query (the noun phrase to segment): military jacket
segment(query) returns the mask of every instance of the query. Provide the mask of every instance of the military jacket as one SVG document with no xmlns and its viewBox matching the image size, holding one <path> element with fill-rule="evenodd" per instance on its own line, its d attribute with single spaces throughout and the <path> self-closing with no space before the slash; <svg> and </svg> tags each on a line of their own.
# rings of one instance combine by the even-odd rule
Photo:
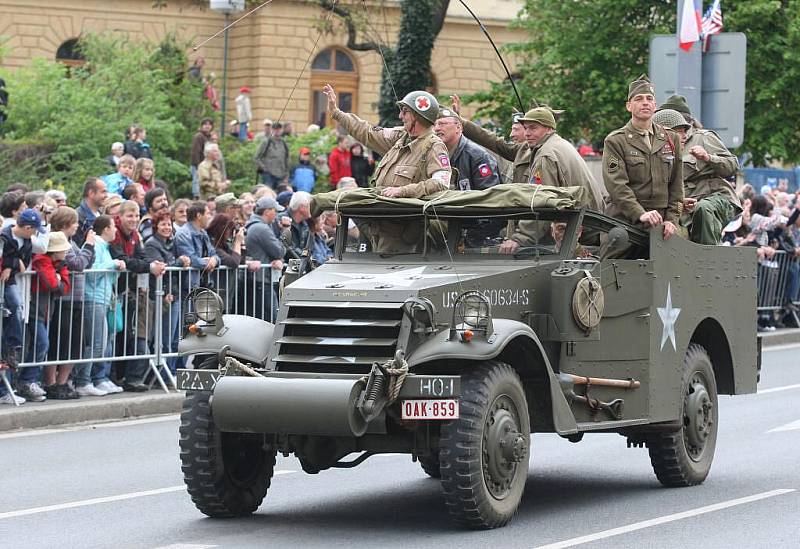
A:
<svg viewBox="0 0 800 549">
<path fill-rule="evenodd" d="M 589 208 L 602 212 L 603 205 L 601 192 L 596 186 L 594 180 L 585 162 L 573 145 L 554 132 L 544 137 L 537 145 L 533 152 L 533 163 L 531 167 L 531 183 L 560 187 L 573 186 L 581 186 L 587 189 L 590 194 Z"/>
<path fill-rule="evenodd" d="M 682 211 L 684 194 L 683 181 L 683 163 L 675 160 L 681 158 L 682 151 L 678 134 L 653 123 L 652 145 L 649 149 L 630 121 L 624 127 L 612 132 L 606 137 L 603 155 L 603 177 L 610 203 L 606 214 L 637 224 L 641 215 L 647 211 L 654 210 L 659 211 L 666 221 L 670 221 L 677 225 Z"/>
<path fill-rule="evenodd" d="M 500 183 L 499 167 L 494 157 L 483 148 L 462 135 L 460 140 L 451 156 L 451 165 L 458 170 L 458 178 L 456 182 L 456 190 L 483 190 Z"/>
<path fill-rule="evenodd" d="M 528 183 L 531 179 L 530 169 L 532 156 L 529 147 L 524 143 L 519 144 L 507 141 L 493 133 L 464 118 L 460 118 L 462 123 L 464 136 L 481 146 L 497 154 L 501 157 L 513 163 L 510 180 L 504 182 L 509 183 Z"/>
<path fill-rule="evenodd" d="M 734 176 L 739 168 L 738 158 L 726 148 L 715 132 L 704 129 L 694 129 L 687 141 L 683 146 L 683 168 L 685 195 L 692 198 L 701 199 L 718 192 L 722 193 L 741 211 L 741 204 L 731 184 L 724 179 Z M 710 154 L 710 160 L 706 162 L 691 155 L 688 151 L 695 146 L 701 146 Z"/>
<path fill-rule="evenodd" d="M 345 113 L 337 109 L 331 117 L 341 124 L 350 134 L 367 147 L 384 156 L 373 174 L 372 183 L 375 187 L 402 187 L 401 197 L 418 198 L 448 189 L 449 174 L 446 181 L 432 178 L 435 173 L 442 171 L 451 172 L 448 151 L 441 139 L 430 128 L 416 138 L 409 135 L 402 127 L 388 128 L 373 126 L 351 113 Z"/>
<path fill-rule="evenodd" d="M 214 196 L 220 193 L 223 180 L 223 175 L 221 170 L 217 163 L 206 159 L 198 165 L 197 173 L 201 194 L 201 198 L 205 200 Z"/>
</svg>

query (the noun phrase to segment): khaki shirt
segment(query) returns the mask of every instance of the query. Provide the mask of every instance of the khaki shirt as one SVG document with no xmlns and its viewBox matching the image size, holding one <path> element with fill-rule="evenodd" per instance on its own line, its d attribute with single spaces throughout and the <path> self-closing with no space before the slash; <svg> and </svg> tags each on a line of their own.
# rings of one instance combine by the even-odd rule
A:
<svg viewBox="0 0 800 549">
<path fill-rule="evenodd" d="M 409 135 L 402 127 L 386 128 L 371 125 L 357 116 L 337 109 L 331 116 L 346 129 L 348 133 L 369 148 L 384 156 L 374 173 L 372 180 L 376 188 L 393 187 L 402 187 L 401 197 L 410 198 L 418 198 L 448 189 L 451 172 L 447 147 L 430 127 L 416 138 Z M 434 173 L 447 171 L 447 177 L 442 179 L 433 179 Z"/>
<path fill-rule="evenodd" d="M 224 179 L 222 172 L 217 164 L 205 158 L 198 166 L 197 170 L 198 180 L 200 188 L 201 198 L 205 200 L 211 197 L 218 195 L 221 191 L 221 185 Z"/>
<path fill-rule="evenodd" d="M 531 163 L 532 157 L 531 152 L 527 144 L 510 142 L 460 116 L 463 128 L 463 135 L 504 159 L 513 162 L 510 179 L 506 178 L 505 183 L 529 183 L 531 179 Z"/>
<path fill-rule="evenodd" d="M 741 204 L 731 184 L 724 179 L 735 175 L 739 168 L 738 158 L 726 148 L 715 132 L 704 129 L 693 129 L 683 148 L 683 168 L 685 195 L 699 200 L 717 192 L 722 192 L 737 209 L 741 212 Z M 698 159 L 688 152 L 693 146 L 701 146 L 710 154 L 709 162 Z"/>
<path fill-rule="evenodd" d="M 677 225 L 682 211 L 684 194 L 683 181 L 683 163 L 675 160 L 681 158 L 682 151 L 679 137 L 677 133 L 654 124 L 651 148 L 646 146 L 641 135 L 629 121 L 624 127 L 612 132 L 606 137 L 603 155 L 603 180 L 609 195 L 608 215 L 633 223 L 639 223 L 639 218 L 645 211 L 655 210 L 660 212 L 666 221 L 671 221 Z"/>
</svg>

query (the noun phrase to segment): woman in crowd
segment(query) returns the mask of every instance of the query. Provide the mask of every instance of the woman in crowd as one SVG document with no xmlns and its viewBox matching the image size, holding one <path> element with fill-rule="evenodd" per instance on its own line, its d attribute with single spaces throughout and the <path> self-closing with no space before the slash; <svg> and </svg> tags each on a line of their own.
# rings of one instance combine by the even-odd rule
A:
<svg viewBox="0 0 800 549">
<path fill-rule="evenodd" d="M 163 294 L 162 323 L 162 353 L 177 353 L 181 312 L 181 300 L 186 281 L 181 272 L 175 271 L 169 271 L 162 281 Z M 146 243 L 144 254 L 146 260 L 151 263 L 158 261 L 162 262 L 169 267 L 177 267 L 188 268 L 191 260 L 186 256 L 177 256 L 174 244 L 173 218 L 168 210 L 159 210 L 153 217 L 154 234 Z M 167 358 L 167 365 L 174 376 L 178 365 L 178 358 Z M 150 274 L 150 298 L 155 300 L 156 277 Z M 150 307 L 155 310 L 160 309 L 154 301 Z"/>
<path fill-rule="evenodd" d="M 318 265 L 324 264 L 333 254 L 327 243 L 327 234 L 322 226 L 320 216 L 312 217 L 307 220 L 309 230 L 314 236 L 311 252 L 312 257 Z"/>
<path fill-rule="evenodd" d="M 363 145 L 357 142 L 350 146 L 351 158 L 351 175 L 356 181 L 359 187 L 365 188 L 369 186 L 369 180 L 374 170 L 374 163 L 364 155 Z"/>
<path fill-rule="evenodd" d="M 137 160 L 135 166 L 132 178 L 132 181 L 141 185 L 145 193 L 151 190 L 155 187 L 155 172 L 154 163 L 151 159 L 142 157 Z"/>
<path fill-rule="evenodd" d="M 220 258 L 221 265 L 232 271 L 217 271 L 217 287 L 226 305 L 226 310 L 233 311 L 238 288 L 238 274 L 236 270 L 242 262 L 243 256 L 242 252 L 245 239 L 244 227 L 238 226 L 228 214 L 218 214 L 212 220 L 207 229 L 210 238 Z M 260 262 L 250 260 L 246 262 L 249 270 L 254 271 L 260 268 Z"/>
<path fill-rule="evenodd" d="M 91 266 L 92 270 L 102 270 L 106 272 L 86 273 L 84 292 L 84 313 L 83 320 L 87 341 L 84 358 L 112 357 L 112 338 L 109 328 L 109 319 L 115 332 L 117 320 L 115 292 L 116 282 L 119 275 L 116 271 L 126 270 L 125 261 L 112 259 L 109 244 L 115 240 L 117 230 L 112 217 L 105 215 L 100 215 L 94 220 L 93 229 L 97 236 L 95 243 L 95 258 Z M 76 391 L 82 396 L 102 396 L 112 392 L 121 392 L 120 388 L 109 379 L 111 365 L 108 361 L 96 363 L 86 369 L 79 367 L 75 369 L 74 382 Z"/>
<path fill-rule="evenodd" d="M 240 199 L 241 206 L 238 215 L 237 222 L 243 227 L 249 219 L 255 208 L 255 199 L 252 193 L 246 192 L 241 194 Z"/>
<path fill-rule="evenodd" d="M 182 226 L 187 222 L 187 211 L 192 201 L 182 198 L 175 201 L 172 207 L 173 228 L 176 230 Z"/>
<path fill-rule="evenodd" d="M 66 254 L 65 263 L 71 275 L 72 290 L 58 299 L 54 317 L 50 324 L 50 341 L 59 343 L 50 345 L 48 356 L 49 361 L 62 361 L 66 362 L 82 358 L 84 336 L 83 311 L 85 276 L 82 272 L 94 262 L 95 234 L 91 229 L 87 232 L 83 246 L 79 248 L 73 238 L 77 232 L 79 223 L 77 212 L 70 207 L 62 206 L 55 211 L 51 218 L 51 230 L 55 232 L 63 232 L 69 241 L 70 247 Z M 72 399 L 81 396 L 66 382 L 74 368 L 70 363 L 57 366 L 46 366 L 44 372 L 44 388 L 49 399 Z M 87 376 L 91 368 L 91 364 L 81 364 L 77 368 L 83 368 Z"/>
<path fill-rule="evenodd" d="M 104 203 L 102 209 L 102 213 L 111 217 L 118 215 L 123 199 L 120 195 L 116 194 L 109 194 Z"/>
</svg>

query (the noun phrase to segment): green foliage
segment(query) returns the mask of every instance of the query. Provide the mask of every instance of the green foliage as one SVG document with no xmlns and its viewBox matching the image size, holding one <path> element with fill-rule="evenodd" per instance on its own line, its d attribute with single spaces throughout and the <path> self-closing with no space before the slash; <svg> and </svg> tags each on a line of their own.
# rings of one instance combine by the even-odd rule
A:
<svg viewBox="0 0 800 549">
<path fill-rule="evenodd" d="M 517 85 L 527 109 L 536 100 L 567 110 L 559 124 L 559 133 L 571 139 L 587 138 L 596 143 L 601 142 L 607 133 L 625 123 L 629 116 L 624 107 L 628 81 L 648 70 L 649 38 L 654 34 L 674 33 L 677 7 L 675 1 L 637 0 L 527 0 L 515 26 L 529 31 L 529 41 L 506 48 L 520 56 Z M 791 162 L 800 161 L 800 136 L 796 122 L 800 117 L 800 96 L 795 92 L 800 86 L 800 0 L 727 0 L 723 4 L 724 32 L 745 32 L 748 40 L 745 127 L 745 141 L 737 153 L 750 152 L 754 165 L 764 165 L 770 158 Z M 503 131 L 508 132 L 510 111 L 519 109 L 511 87 L 507 81 L 491 84 L 490 90 L 465 97 L 464 102 L 480 103 L 479 114 L 503 122 Z"/>
<path fill-rule="evenodd" d="M 402 14 L 396 49 L 383 52 L 386 59 L 386 63 L 390 69 L 388 74 L 385 66 L 382 75 L 381 93 L 378 108 L 381 125 L 393 125 L 397 123 L 397 99 L 402 99 L 408 92 L 424 89 L 431 85 L 430 58 L 436 36 L 434 32 L 432 18 L 434 6 L 439 0 L 416 0 L 401 3 Z"/>
<path fill-rule="evenodd" d="M 148 129 L 147 141 L 152 147 L 157 177 L 166 181 L 174 195 L 187 194 L 190 187 L 188 160 L 192 135 L 205 111 L 201 84 L 184 77 L 188 62 L 184 52 L 187 48 L 170 34 L 159 44 L 134 42 L 118 35 L 83 35 L 80 46 L 88 63 L 80 67 L 68 68 L 59 63 L 42 59 L 34 59 L 30 65 L 13 72 L 1 71 L 11 98 L 6 133 L 9 142 L 30 142 L 52 145 L 52 153 L 38 160 L 38 169 L 8 171 L 10 154 L 0 154 L 0 188 L 17 181 L 41 188 L 43 179 L 51 179 L 56 185 L 64 188 L 73 202 L 78 201 L 83 180 L 88 176 L 108 173 L 109 169 L 105 161 L 113 141 L 124 141 L 124 133 L 128 125 L 139 124 Z"/>
<path fill-rule="evenodd" d="M 657 0 L 527 0 L 514 26 L 529 31 L 528 41 L 506 48 L 522 58 L 516 72 L 522 76 L 516 82 L 527 110 L 536 101 L 567 110 L 559 124 L 559 133 L 570 138 L 586 137 L 594 142 L 601 141 L 610 130 L 623 125 L 628 117 L 624 107 L 628 81 L 647 70 L 649 39 L 651 34 L 672 32 L 675 25 L 675 3 Z M 520 109 L 508 81 L 492 84 L 489 91 L 465 97 L 465 101 L 482 103 L 479 113 L 503 122 L 506 133 L 510 125 L 510 113 Z"/>
</svg>

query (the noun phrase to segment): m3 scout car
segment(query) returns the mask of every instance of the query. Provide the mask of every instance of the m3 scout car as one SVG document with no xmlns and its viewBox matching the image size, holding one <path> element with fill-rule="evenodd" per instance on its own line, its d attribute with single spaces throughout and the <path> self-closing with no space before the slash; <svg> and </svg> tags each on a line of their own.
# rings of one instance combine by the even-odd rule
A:
<svg viewBox="0 0 800 549">
<path fill-rule="evenodd" d="M 335 209 L 339 220 L 334 259 L 313 270 L 295 260 L 287 273 L 275 324 L 225 312 L 223 300 L 211 290 L 194 291 L 179 351 L 195 356 L 196 368 L 179 371 L 180 388 L 187 389 L 180 430 L 181 461 L 187 488 L 199 511 L 218 518 L 254 513 L 267 493 L 277 453 L 296 455 L 307 474 L 335 467 L 352 467 L 379 453 L 407 453 L 442 484 L 446 506 L 455 521 L 472 528 L 500 528 L 512 518 L 522 498 L 528 472 L 532 433 L 555 433 L 575 443 L 586 434 L 616 432 L 627 438 L 629 446 L 647 447 L 656 478 L 665 486 L 696 486 L 708 476 L 714 454 L 719 418 L 717 395 L 755 392 L 760 358 L 755 329 L 756 265 L 753 250 L 697 245 L 677 236 L 664 242 L 658 230 L 648 233 L 586 209 L 583 189 L 501 184 L 485 191 L 445 191 L 428 200 L 383 198 L 369 188 L 315 196 L 314 214 Z M 485 227 L 509 224 L 533 234 L 534 245 L 520 247 L 512 254 L 498 253 L 502 238 L 486 237 Z M 365 237 L 387 227 L 403 237 L 392 250 L 371 250 Z M 630 259 L 598 259 L 599 242 L 628 249 Z M 351 219 L 361 231 L 361 241 L 352 241 Z"/>
</svg>

